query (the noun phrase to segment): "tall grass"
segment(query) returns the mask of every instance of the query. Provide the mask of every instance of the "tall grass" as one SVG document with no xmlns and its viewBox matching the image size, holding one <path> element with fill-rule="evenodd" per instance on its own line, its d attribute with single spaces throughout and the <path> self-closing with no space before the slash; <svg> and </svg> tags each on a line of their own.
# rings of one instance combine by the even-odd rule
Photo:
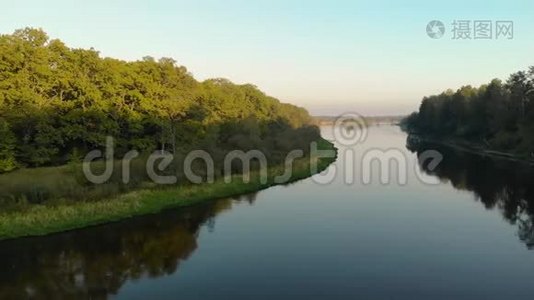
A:
<svg viewBox="0 0 534 300">
<path fill-rule="evenodd" d="M 4 196 L 12 192 L 13 198 L 7 198 L 8 204 L 2 203 L 9 208 L 0 213 L 0 239 L 6 239 L 25 236 L 41 235 L 84 227 L 123 219 L 134 216 L 158 212 L 165 209 L 185 206 L 212 199 L 228 197 L 252 192 L 275 185 L 274 177 L 284 173 L 286 167 L 280 165 L 269 168 L 267 183 L 261 183 L 259 172 L 252 172 L 250 182 L 244 183 L 240 175 L 235 175 L 231 183 L 226 183 L 219 177 L 214 183 L 190 184 L 162 187 L 151 187 L 147 182 L 137 181 L 134 186 L 126 187 L 121 191 L 120 185 L 113 183 L 106 184 L 96 187 L 87 186 L 82 183 L 71 166 L 22 170 L 9 174 L 12 177 L 0 176 L 0 187 Z M 320 172 L 336 159 L 316 158 L 307 157 L 294 161 L 291 182 L 311 176 L 310 165 L 312 160 L 317 161 Z M 39 178 L 39 184 L 33 191 L 24 184 L 26 178 Z M 335 149 L 331 143 L 321 139 L 320 144 L 323 149 Z M 63 195 L 73 196 L 78 198 L 64 198 Z"/>
</svg>

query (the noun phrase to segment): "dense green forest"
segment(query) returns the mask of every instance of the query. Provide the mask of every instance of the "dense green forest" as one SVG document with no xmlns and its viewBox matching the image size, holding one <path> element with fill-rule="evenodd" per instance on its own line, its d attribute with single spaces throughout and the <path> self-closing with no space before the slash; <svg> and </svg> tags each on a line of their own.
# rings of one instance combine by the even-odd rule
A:
<svg viewBox="0 0 534 300">
<path fill-rule="evenodd" d="M 159 149 L 175 153 L 192 149 L 206 149 L 217 156 L 228 149 L 261 149 L 271 160 L 280 160 L 284 151 L 299 148 L 306 149 L 311 141 L 319 137 L 318 128 L 309 125 L 311 119 L 306 110 L 292 105 L 280 103 L 277 99 L 267 96 L 251 84 L 237 85 L 225 79 L 212 79 L 199 82 L 182 66 L 170 58 L 155 59 L 148 57 L 132 62 L 111 58 L 102 58 L 95 49 L 72 49 L 57 39 L 50 39 L 42 29 L 25 28 L 0 37 L 0 144 L 0 173 L 19 168 L 58 165 L 80 160 L 88 151 L 103 148 L 107 135 L 115 138 L 117 158 L 132 149 L 147 153 Z"/>
<path fill-rule="evenodd" d="M 414 113 L 404 120 L 404 125 L 409 132 L 424 135 L 443 138 L 451 138 L 469 141 L 486 148 L 531 157 L 534 152 L 534 67 L 530 67 L 528 71 L 520 71 L 513 74 L 504 82 L 498 79 L 493 79 L 490 83 L 477 88 L 470 86 L 464 86 L 456 91 L 448 90 L 440 94 L 423 98 L 418 112 Z"/>
</svg>

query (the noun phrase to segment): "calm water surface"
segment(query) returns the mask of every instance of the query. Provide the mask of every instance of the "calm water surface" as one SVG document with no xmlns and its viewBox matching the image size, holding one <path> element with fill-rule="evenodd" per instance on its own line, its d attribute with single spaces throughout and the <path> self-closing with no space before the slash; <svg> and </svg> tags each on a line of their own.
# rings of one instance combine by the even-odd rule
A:
<svg viewBox="0 0 534 300">
<path fill-rule="evenodd" d="M 491 160 L 430 145 L 408 145 L 405 134 L 394 126 L 371 127 L 365 143 L 352 147 L 356 153 L 354 183 L 346 184 L 341 174 L 329 185 L 317 184 L 312 178 L 286 186 L 276 187 L 237 199 L 225 199 L 194 207 L 83 230 L 43 237 L 0 242 L 0 299 L 118 298 L 123 299 L 391 299 L 534 299 L 534 238 L 534 174 L 532 170 L 513 163 Z M 441 150 L 445 158 L 436 171 L 427 173 L 425 178 L 440 178 L 439 185 L 425 185 L 409 171 L 408 184 L 380 184 L 377 176 L 367 185 L 360 182 L 360 155 L 370 149 L 399 148 L 406 154 L 409 170 L 418 165 L 416 153 L 428 148 Z M 345 162 L 342 155 L 331 168 L 343 173 Z M 329 128 L 323 128 L 325 137 L 329 137 Z M 338 144 L 341 154 L 347 148 Z"/>
</svg>

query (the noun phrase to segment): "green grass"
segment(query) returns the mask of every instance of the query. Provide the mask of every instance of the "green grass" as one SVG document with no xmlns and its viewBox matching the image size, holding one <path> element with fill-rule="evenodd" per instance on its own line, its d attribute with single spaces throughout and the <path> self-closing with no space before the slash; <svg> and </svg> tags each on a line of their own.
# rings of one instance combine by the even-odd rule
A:
<svg viewBox="0 0 534 300">
<path fill-rule="evenodd" d="M 250 182 L 244 184 L 240 176 L 235 176 L 230 183 L 225 183 L 221 178 L 213 183 L 206 183 L 195 185 L 181 185 L 163 188 L 143 189 L 129 192 L 97 201 L 72 201 L 60 202 L 53 205 L 32 204 L 23 210 L 16 210 L 0 214 L 0 240 L 28 236 L 37 236 L 91 226 L 120 220 L 136 216 L 154 213 L 167 209 L 187 206 L 210 200 L 246 194 L 267 188 L 276 184 L 273 177 L 284 173 L 284 166 L 269 167 L 267 183 L 260 182 L 258 173 L 252 173 Z M 296 181 L 311 176 L 310 165 L 311 159 L 319 159 L 307 157 L 295 161 L 293 165 L 293 173 L 288 183 Z M 327 159 L 323 158 L 318 160 L 319 172 L 325 169 L 336 159 Z M 331 143 L 324 140 L 319 141 L 323 149 L 335 149 Z M 45 168 L 38 172 L 46 172 Z"/>
</svg>

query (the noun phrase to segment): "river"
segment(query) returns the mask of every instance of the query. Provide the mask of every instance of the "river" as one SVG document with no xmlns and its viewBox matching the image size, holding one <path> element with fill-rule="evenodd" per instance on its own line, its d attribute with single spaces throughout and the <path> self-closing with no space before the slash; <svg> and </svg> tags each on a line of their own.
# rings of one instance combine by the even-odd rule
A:
<svg viewBox="0 0 534 300">
<path fill-rule="evenodd" d="M 326 176 L 320 175 L 285 186 L 273 187 L 255 194 L 232 199 L 223 199 L 192 207 L 100 226 L 42 237 L 20 239 L 0 242 L 0 299 L 116 298 L 121 299 L 473 299 L 533 299 L 534 293 L 534 229 L 534 177 L 531 169 L 511 162 L 498 161 L 431 145 L 406 146 L 408 137 L 395 126 L 377 126 L 368 129 L 366 140 L 352 146 L 336 145 L 341 155 L 352 148 L 356 156 L 350 161 L 343 155 L 326 171 L 332 173 L 335 168 L 337 175 L 330 183 L 320 183 Z M 362 182 L 362 157 L 370 151 L 385 151 L 395 149 L 403 153 L 407 167 L 407 183 L 396 181 L 398 168 L 392 167 L 389 185 L 380 182 L 377 165 L 373 164 L 371 182 Z M 417 155 L 427 149 L 438 150 L 444 158 L 437 168 L 420 172 Z M 346 180 L 346 164 L 354 166 L 352 180 Z M 332 138 L 329 127 L 324 127 L 323 136 Z"/>
</svg>

